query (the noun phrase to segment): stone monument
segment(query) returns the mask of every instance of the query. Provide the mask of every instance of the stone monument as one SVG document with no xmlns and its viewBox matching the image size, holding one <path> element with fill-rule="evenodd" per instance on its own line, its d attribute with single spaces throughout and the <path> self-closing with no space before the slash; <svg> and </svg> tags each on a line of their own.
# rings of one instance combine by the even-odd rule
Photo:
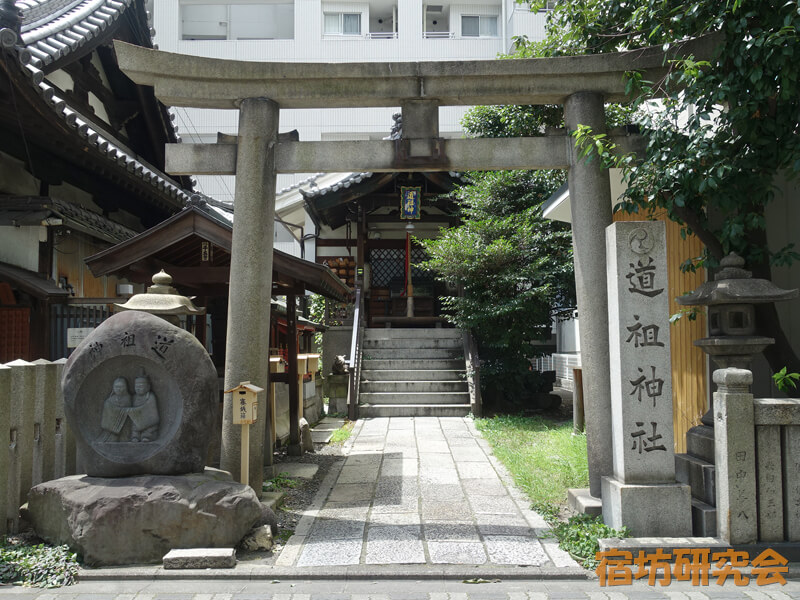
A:
<svg viewBox="0 0 800 600">
<path fill-rule="evenodd" d="M 627 526 L 635 537 L 660 536 L 675 537 L 692 535 L 690 486 L 677 483 L 675 478 L 668 294 L 666 259 L 665 226 L 663 222 L 616 222 L 606 229 L 609 307 L 609 339 L 611 374 L 613 475 L 602 478 L 603 517 L 606 523 L 615 528 Z"/>
<path fill-rule="evenodd" d="M 55 544 L 67 544 L 90 565 L 104 565 L 157 562 L 173 548 L 235 547 L 250 530 L 275 520 L 250 487 L 233 481 L 229 473 L 204 467 L 220 394 L 216 370 L 202 345 L 193 335 L 159 317 L 140 311 L 126 311 L 112 316 L 93 331 L 71 355 L 64 368 L 62 381 L 66 418 L 75 435 L 80 467 L 86 474 L 51 481 L 32 487 L 24 514 L 40 537 Z"/>
</svg>

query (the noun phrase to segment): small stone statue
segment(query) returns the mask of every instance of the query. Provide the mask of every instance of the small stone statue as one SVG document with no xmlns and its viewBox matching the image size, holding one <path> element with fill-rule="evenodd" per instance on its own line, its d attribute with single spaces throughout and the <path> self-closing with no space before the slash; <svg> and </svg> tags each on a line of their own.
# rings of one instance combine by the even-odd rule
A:
<svg viewBox="0 0 800 600">
<path fill-rule="evenodd" d="M 158 439 L 158 427 L 160 422 L 157 399 L 151 388 L 150 380 L 142 370 L 135 380 L 134 389 L 135 393 L 129 415 L 133 424 L 130 441 L 135 442 L 150 442 Z"/>
<path fill-rule="evenodd" d="M 110 442 L 127 441 L 130 428 L 126 427 L 129 409 L 132 405 L 132 399 L 129 390 L 127 380 L 123 377 L 118 377 L 113 381 L 112 392 L 104 403 L 101 419 L 102 432 L 98 438 L 99 442 Z"/>
<path fill-rule="evenodd" d="M 331 368 L 333 374 L 346 374 L 349 372 L 346 359 L 344 355 L 339 355 L 335 357 Z"/>
</svg>

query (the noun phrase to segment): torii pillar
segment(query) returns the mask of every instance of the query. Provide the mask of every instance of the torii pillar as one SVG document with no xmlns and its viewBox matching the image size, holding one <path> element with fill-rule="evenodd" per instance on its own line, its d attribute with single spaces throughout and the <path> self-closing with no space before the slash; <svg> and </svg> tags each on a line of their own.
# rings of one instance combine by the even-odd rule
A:
<svg viewBox="0 0 800 600">
<path fill-rule="evenodd" d="M 280 106 L 267 98 L 249 98 L 242 101 L 240 107 L 235 189 L 235 215 L 233 225 L 229 293 L 224 389 L 231 389 L 247 379 L 264 390 L 268 390 L 269 354 L 269 333 L 272 281 L 274 224 L 276 181 L 275 158 Z M 224 403 L 220 468 L 231 473 L 235 481 L 240 481 L 241 427 L 233 425 L 232 402 L 228 394 Z M 257 419 L 250 437 L 249 485 L 260 494 L 263 478 L 265 421 L 269 418 L 266 401 L 266 392 L 261 392 L 258 399 Z"/>
<path fill-rule="evenodd" d="M 608 338 L 608 298 L 606 280 L 605 228 L 612 223 L 612 215 L 609 171 L 601 165 L 597 156 L 590 162 L 580 156 L 578 148 L 573 144 L 570 151 L 568 180 L 571 209 L 576 291 L 580 323 L 581 361 L 586 422 L 587 448 L 591 496 L 601 497 L 601 478 L 613 474 L 609 343 Z M 564 105 L 565 122 L 568 132 L 574 132 L 580 124 L 588 126 L 596 133 L 605 133 L 604 99 L 600 93 L 579 92 L 569 96 Z"/>
</svg>

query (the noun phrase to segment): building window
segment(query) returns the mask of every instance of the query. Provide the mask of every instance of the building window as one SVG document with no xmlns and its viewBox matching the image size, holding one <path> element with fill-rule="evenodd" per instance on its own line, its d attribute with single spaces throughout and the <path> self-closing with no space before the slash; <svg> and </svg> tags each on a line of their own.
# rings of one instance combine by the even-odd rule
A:
<svg viewBox="0 0 800 600">
<path fill-rule="evenodd" d="M 181 4 L 182 40 L 231 40 L 262 39 L 294 39 L 294 4 L 285 2 L 240 4 L 234 3 L 200 4 L 187 2 Z"/>
<path fill-rule="evenodd" d="M 463 15 L 461 18 L 461 31 L 462 37 L 498 37 L 497 16 L 475 16 Z"/>
<path fill-rule="evenodd" d="M 343 35 L 356 36 L 361 35 L 361 13 L 337 13 L 324 13 L 324 31 L 325 35 Z"/>
</svg>

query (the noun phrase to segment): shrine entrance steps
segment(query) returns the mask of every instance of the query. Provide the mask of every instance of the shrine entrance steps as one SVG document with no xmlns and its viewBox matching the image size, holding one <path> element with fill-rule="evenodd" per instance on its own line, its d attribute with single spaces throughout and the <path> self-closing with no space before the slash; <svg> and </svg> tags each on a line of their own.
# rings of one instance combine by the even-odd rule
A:
<svg viewBox="0 0 800 600">
<path fill-rule="evenodd" d="M 461 329 L 441 328 L 366 328 L 362 348 L 362 366 L 359 393 L 359 417 L 399 417 L 412 416 L 461 417 L 470 413 L 470 398 L 467 385 L 462 333 Z"/>
</svg>

